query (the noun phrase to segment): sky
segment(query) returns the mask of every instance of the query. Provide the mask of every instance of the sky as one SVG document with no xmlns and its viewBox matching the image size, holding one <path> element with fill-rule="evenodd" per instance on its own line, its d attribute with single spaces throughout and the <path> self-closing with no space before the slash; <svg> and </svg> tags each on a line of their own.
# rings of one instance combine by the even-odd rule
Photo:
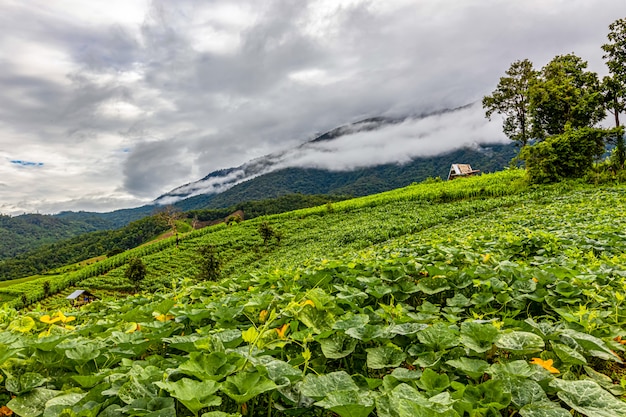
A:
<svg viewBox="0 0 626 417">
<path fill-rule="evenodd" d="M 53 213 L 65 210 L 106 211 L 145 204 L 176 187 L 199 179 L 215 170 L 237 166 L 266 154 L 290 150 L 332 128 L 374 116 L 417 115 L 478 102 L 495 88 L 499 78 L 514 60 L 529 58 L 539 69 L 558 54 L 574 53 L 589 62 L 589 69 L 605 75 L 601 46 L 605 42 L 609 23 L 626 16 L 626 2 L 611 0 L 237 0 L 168 1 L 126 0 L 0 0 L 0 185 L 0 213 L 15 215 L 27 212 Z M 462 146 L 505 141 L 498 118 L 488 122 L 480 106 L 475 104 L 456 116 L 406 122 L 381 131 L 350 135 L 328 150 L 322 145 L 293 153 L 288 165 L 346 169 L 395 161 L 401 163 L 417 156 L 432 155 Z"/>
</svg>

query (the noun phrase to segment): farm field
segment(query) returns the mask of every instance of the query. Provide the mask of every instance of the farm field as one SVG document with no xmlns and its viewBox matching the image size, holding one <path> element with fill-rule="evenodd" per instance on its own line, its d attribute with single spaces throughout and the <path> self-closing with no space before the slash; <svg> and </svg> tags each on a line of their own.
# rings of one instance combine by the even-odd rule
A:
<svg viewBox="0 0 626 417">
<path fill-rule="evenodd" d="M 107 296 L 79 310 L 44 311 L 55 296 L 43 299 L 39 279 L 0 289 L 0 293 L 8 302 L 0 312 L 0 403 L 20 416 L 338 416 L 342 417 L 477 416 L 567 417 L 572 416 L 626 416 L 626 345 L 626 186 L 592 186 L 574 183 L 527 187 L 519 170 L 442 183 L 420 184 L 382 194 L 248 221 L 232 226 L 221 225 L 188 233 L 177 245 L 171 238 L 120 254 L 50 280 L 57 298 L 77 287 L 100 291 Z M 198 282 L 200 247 L 212 244 L 223 263 L 219 282 Z M 149 270 L 138 294 L 128 295 L 133 286 L 123 277 L 127 260 L 139 255 Z M 264 245 L 257 228 L 266 221 L 281 237 Z M 31 303 L 31 311 L 17 311 L 23 294 L 44 304 Z"/>
</svg>

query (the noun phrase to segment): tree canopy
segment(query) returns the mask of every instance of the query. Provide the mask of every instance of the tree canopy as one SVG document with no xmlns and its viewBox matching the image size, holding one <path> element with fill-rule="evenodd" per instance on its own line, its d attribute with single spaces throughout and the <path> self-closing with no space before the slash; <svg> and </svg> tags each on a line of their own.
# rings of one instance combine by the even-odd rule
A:
<svg viewBox="0 0 626 417">
<path fill-rule="evenodd" d="M 604 101 L 599 79 L 595 72 L 587 71 L 587 62 L 574 54 L 558 55 L 541 70 L 537 79 L 530 88 L 530 106 L 533 120 L 535 136 L 539 138 L 564 133 L 567 126 L 578 128 L 593 126 L 605 117 Z"/>
<path fill-rule="evenodd" d="M 619 114 L 626 111 L 626 18 L 617 20 L 609 26 L 608 43 L 601 45 L 610 74 L 601 80 L 595 72 L 587 70 L 587 62 L 574 54 L 557 55 L 539 71 L 535 71 L 528 59 L 515 61 L 500 80 L 492 94 L 484 97 L 482 103 L 488 119 L 495 113 L 504 115 L 503 132 L 522 147 L 519 157 L 525 161 L 528 175 L 532 182 L 550 182 L 569 177 L 579 177 L 585 175 L 607 150 L 607 145 L 613 146 L 610 162 L 605 165 L 614 172 L 624 168 L 626 157 L 626 147 L 623 130 L 620 126 Z M 616 128 L 612 129 L 599 128 L 598 124 L 606 117 L 607 111 L 614 115 Z"/>
<path fill-rule="evenodd" d="M 521 146 L 525 146 L 530 138 L 531 115 L 529 107 L 530 103 L 529 96 L 529 90 L 531 83 L 535 80 L 537 73 L 533 68 L 533 64 L 527 59 L 515 61 L 505 73 L 507 75 L 500 78 L 498 85 L 491 95 L 483 98 L 482 105 L 486 112 L 486 117 L 490 118 L 495 112 L 504 116 L 503 127 L 504 133 L 512 140 L 516 142 Z"/>
<path fill-rule="evenodd" d="M 609 43 L 602 45 L 602 48 L 605 53 L 603 57 L 605 59 L 610 75 L 604 79 L 605 95 L 608 110 L 614 115 L 616 126 L 620 126 L 619 113 L 626 111 L 626 19 L 618 19 L 609 26 L 609 33 L 608 35 Z"/>
</svg>

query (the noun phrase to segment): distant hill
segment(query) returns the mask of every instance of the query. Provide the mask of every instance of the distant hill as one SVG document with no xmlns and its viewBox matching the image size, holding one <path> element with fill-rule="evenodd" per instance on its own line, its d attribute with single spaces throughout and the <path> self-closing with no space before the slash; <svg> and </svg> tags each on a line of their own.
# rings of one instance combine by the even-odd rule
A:
<svg viewBox="0 0 626 417">
<path fill-rule="evenodd" d="M 297 167 L 294 161 L 301 153 L 323 145 L 327 145 L 355 134 L 366 132 L 384 133 L 381 137 L 388 137 L 389 129 L 402 123 L 447 115 L 453 120 L 457 113 L 469 107 L 465 106 L 458 109 L 444 110 L 419 116 L 401 117 L 375 117 L 338 127 L 309 140 L 298 147 L 257 158 L 237 167 L 213 171 L 200 180 L 179 187 L 160 196 L 151 204 L 135 208 L 117 210 L 105 213 L 65 211 L 55 215 L 0 216 L 0 261 L 52 243 L 88 232 L 119 229 L 134 221 L 147 217 L 167 205 L 171 205 L 182 211 L 231 208 L 250 201 L 267 199 L 294 194 L 338 196 L 363 196 L 401 187 L 432 177 L 446 178 L 451 164 L 456 163 L 468 163 L 483 172 L 493 172 L 503 169 L 516 154 L 517 150 L 512 144 L 486 144 L 467 147 L 430 157 L 414 158 L 405 164 L 388 163 L 348 170 L 332 170 Z"/>
<path fill-rule="evenodd" d="M 52 243 L 59 240 L 94 231 L 112 228 L 112 224 L 104 218 L 91 214 L 87 214 L 81 218 L 66 218 L 55 216 L 36 214 L 27 214 L 13 217 L 0 214 L 0 260 L 12 257 L 32 248 Z"/>
<path fill-rule="evenodd" d="M 205 208 L 217 208 L 235 205 L 239 202 L 274 197 L 292 193 L 363 196 L 401 187 L 433 177 L 440 177 L 446 180 L 451 163 L 469 163 L 475 168 L 485 172 L 494 172 L 504 169 L 516 154 L 517 150 L 513 145 L 494 144 L 486 147 L 461 149 L 435 157 L 415 159 L 406 164 L 387 164 L 350 171 L 333 172 L 319 169 L 301 168 L 287 168 L 265 174 L 241 183 L 217 194 L 204 194 L 187 198 L 172 205 L 184 211 Z"/>
</svg>

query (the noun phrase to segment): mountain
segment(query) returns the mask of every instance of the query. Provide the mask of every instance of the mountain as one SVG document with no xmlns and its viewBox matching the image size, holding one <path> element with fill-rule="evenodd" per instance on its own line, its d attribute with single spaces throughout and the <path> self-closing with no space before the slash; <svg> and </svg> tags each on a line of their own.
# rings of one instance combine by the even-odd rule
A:
<svg viewBox="0 0 626 417">
<path fill-rule="evenodd" d="M 433 176 L 446 177 L 451 163 L 469 163 L 486 173 L 502 169 L 515 155 L 515 149 L 510 143 L 505 145 L 497 138 L 463 138 L 463 130 L 456 132 L 456 142 L 443 147 L 440 142 L 450 141 L 448 129 L 457 122 L 475 117 L 476 103 L 458 108 L 442 110 L 417 116 L 391 117 L 375 117 L 338 127 L 320 135 L 296 147 L 260 157 L 236 167 L 214 171 L 197 181 L 180 186 L 160 196 L 153 203 L 157 205 L 177 205 L 187 208 L 198 208 L 198 204 L 210 207 L 221 207 L 252 199 L 267 198 L 294 192 L 309 194 L 340 194 L 365 195 L 403 186 Z M 364 160 L 353 160 L 358 152 L 366 152 L 374 153 Z M 468 125 L 469 132 L 476 123 L 473 119 Z M 415 147 L 422 146 L 420 150 L 403 149 L 411 146 Z M 404 137 L 400 141 L 394 140 L 396 136 Z M 430 156 L 412 156 L 411 151 L 416 155 L 424 154 Z M 426 148 L 441 149 L 437 152 Z M 349 161 L 340 160 L 344 155 Z M 430 143 L 422 137 L 429 137 Z M 409 127 L 412 131 L 406 134 Z"/>
<path fill-rule="evenodd" d="M 332 129 L 296 147 L 257 158 L 237 167 L 213 171 L 200 180 L 180 186 L 160 196 L 150 205 L 104 213 L 66 211 L 52 216 L 41 215 L 3 216 L 0 220 L 0 259 L 5 259 L 47 244 L 91 231 L 118 229 L 152 214 L 168 204 L 183 211 L 232 207 L 250 201 L 267 199 L 296 193 L 350 196 L 362 196 L 400 187 L 432 177 L 446 178 L 452 163 L 468 163 L 483 172 L 493 172 L 503 169 L 516 154 L 516 148 L 511 144 L 503 144 L 494 139 L 491 144 L 488 134 L 477 135 L 472 126 L 476 123 L 476 105 L 469 105 L 458 108 L 414 116 L 369 118 Z M 417 157 L 406 156 L 404 147 L 419 144 L 421 139 L 425 147 L 439 149 L 429 156 Z M 350 155 L 369 150 L 370 158 L 366 163 L 348 161 Z M 457 142 L 438 148 L 452 134 L 444 129 L 456 128 L 453 134 Z M 413 131 L 407 136 L 406 127 L 419 127 L 417 134 Z M 394 140 L 405 135 L 404 142 Z"/>
</svg>

